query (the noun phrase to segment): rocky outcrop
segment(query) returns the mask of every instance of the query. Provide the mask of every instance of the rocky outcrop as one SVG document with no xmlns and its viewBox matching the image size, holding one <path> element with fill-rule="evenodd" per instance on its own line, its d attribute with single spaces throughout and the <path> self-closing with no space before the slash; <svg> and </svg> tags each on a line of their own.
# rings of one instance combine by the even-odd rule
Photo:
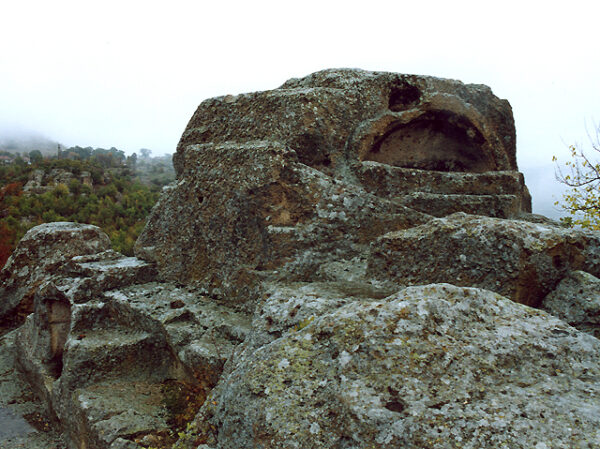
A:
<svg viewBox="0 0 600 449">
<path fill-rule="evenodd" d="M 350 447 L 409 448 L 501 447 L 522 448 L 547 447 L 592 447 L 599 441 L 600 397 L 598 358 L 600 342 L 539 311 L 517 304 L 489 291 L 435 284 L 408 288 L 382 300 L 356 300 L 327 314 L 314 316 L 311 322 L 261 347 L 244 349 L 233 360 L 199 417 L 211 442 L 220 448 L 258 447 L 263 448 Z"/>
<path fill-rule="evenodd" d="M 175 164 L 178 174 L 183 173 L 185 152 L 190 145 L 207 143 L 242 142 L 265 140 L 280 142 L 297 153 L 301 162 L 309 166 L 322 168 L 327 171 L 350 160 L 376 160 L 392 165 L 448 171 L 516 170 L 516 142 L 512 112 L 507 101 L 496 98 L 487 86 L 463 84 L 457 81 L 428 77 L 356 70 L 325 70 L 300 79 L 288 80 L 278 90 L 213 98 L 202 103 L 190 121 L 179 143 Z"/>
<path fill-rule="evenodd" d="M 111 245 L 108 236 L 96 226 L 62 222 L 39 225 L 29 231 L 22 239 L 0 273 L 0 320 L 10 319 L 17 322 L 33 311 L 33 297 L 36 290 L 44 279 L 55 272 L 64 264 L 75 256 L 98 253 L 109 249 Z"/>
<path fill-rule="evenodd" d="M 447 217 L 434 220 L 406 231 L 392 232 L 384 235 L 373 243 L 369 261 L 368 274 L 377 279 L 390 280 L 406 285 L 448 282 L 462 286 L 475 286 L 495 291 L 518 302 L 538 307 L 544 297 L 553 290 L 564 276 L 571 271 L 585 269 L 595 274 L 600 274 L 600 234 L 593 232 L 576 231 L 543 224 L 504 220 L 458 213 Z"/>
<path fill-rule="evenodd" d="M 1 274 L 3 317 L 30 313 L 9 343 L 18 367 L 74 449 L 183 448 L 197 449 L 407 447 L 520 448 L 599 447 L 600 381 L 598 339 L 569 325 L 586 330 L 594 320 L 595 277 L 600 275 L 600 238 L 598 233 L 569 230 L 550 220 L 530 213 L 530 196 L 516 165 L 514 124 L 509 103 L 494 96 L 488 87 L 442 79 L 355 70 L 328 70 L 287 82 L 271 91 L 215 98 L 202 102 L 183 134 L 174 160 L 178 181 L 165 189 L 136 245 L 136 257 L 128 258 L 108 249 L 109 241 L 98 229 L 91 239 L 90 227 L 64 224 L 30 230 Z M 74 242 L 66 251 L 59 243 L 66 228 Z M 33 275 L 30 263 L 42 268 Z"/>
<path fill-rule="evenodd" d="M 300 80 L 290 80 L 277 90 L 216 98 L 202 102 L 181 138 L 174 161 L 179 181 L 162 196 L 136 246 L 138 257 L 156 262 L 162 279 L 201 285 L 208 293 L 240 303 L 260 296 L 260 283 L 277 271 L 277 277 L 302 281 L 316 280 L 315 274 L 332 252 L 339 259 L 350 260 L 364 253 L 368 243 L 383 233 L 412 227 L 431 218 L 461 211 L 508 218 L 530 209 L 530 200 L 521 175 L 516 172 L 514 126 L 510 106 L 483 86 L 466 86 L 459 82 L 433 78 L 351 70 L 323 71 Z"/>
<path fill-rule="evenodd" d="M 41 398 L 49 420 L 59 423 L 72 445 L 79 448 L 128 447 L 135 442 L 162 443 L 174 441 L 174 430 L 183 418 L 190 420 L 209 389 L 214 386 L 233 347 L 243 341 L 249 325 L 248 318 L 212 303 L 193 291 L 152 282 L 156 276 L 156 269 L 147 262 L 118 254 L 97 242 L 108 242 L 107 236 L 97 227 L 60 223 L 53 226 L 45 225 L 31 230 L 21 242 L 4 272 L 20 265 L 21 257 L 37 255 L 46 257 L 37 264 L 40 269 L 33 281 L 23 275 L 10 277 L 14 285 L 22 283 L 28 287 L 32 312 L 16 333 L 13 345 L 18 368 L 31 385 L 37 397 Z M 61 248 L 67 236 L 74 242 L 68 251 Z M 47 246 L 37 249 L 31 243 L 34 238 Z M 183 399 L 194 394 L 190 410 Z"/>
<path fill-rule="evenodd" d="M 27 182 L 23 187 L 24 194 L 42 194 L 55 188 L 60 184 L 68 185 L 70 181 L 77 180 L 86 185 L 91 187 L 93 183 L 90 172 L 84 171 L 77 176 L 70 171 L 62 169 L 53 169 L 49 172 L 40 169 L 36 169 L 31 173 Z"/>
</svg>

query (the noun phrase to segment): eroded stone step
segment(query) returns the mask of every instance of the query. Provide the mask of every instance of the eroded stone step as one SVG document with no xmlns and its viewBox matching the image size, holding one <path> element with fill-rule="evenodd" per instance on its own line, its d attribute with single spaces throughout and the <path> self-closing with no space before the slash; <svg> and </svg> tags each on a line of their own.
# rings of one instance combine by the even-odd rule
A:
<svg viewBox="0 0 600 449">
<path fill-rule="evenodd" d="M 404 193 L 417 192 L 448 194 L 478 195 L 491 194 L 505 194 L 522 195 L 524 188 L 524 176 L 518 171 L 501 171 L 478 173 L 432 171 L 398 167 L 371 161 L 367 161 L 355 166 L 355 172 L 361 183 L 367 191 L 384 196 L 396 196 Z"/>
<path fill-rule="evenodd" d="M 194 398 L 185 400 L 195 391 L 181 382 L 169 381 L 152 383 L 143 381 L 131 382 L 116 380 L 116 381 L 100 383 L 76 390 L 71 396 L 69 408 L 70 412 L 62 421 L 70 438 L 78 447 L 93 448 L 116 448 L 169 447 L 176 439 L 178 425 L 182 419 L 190 419 L 198 405 Z"/>
<path fill-rule="evenodd" d="M 403 205 L 409 207 L 436 217 L 441 217 L 449 215 L 456 212 L 463 212 L 475 215 L 482 215 L 499 218 L 513 218 L 521 212 L 521 197 L 516 195 L 469 195 L 441 194 L 420 192 L 416 192 L 407 195 L 397 196 L 395 199 Z"/>
</svg>

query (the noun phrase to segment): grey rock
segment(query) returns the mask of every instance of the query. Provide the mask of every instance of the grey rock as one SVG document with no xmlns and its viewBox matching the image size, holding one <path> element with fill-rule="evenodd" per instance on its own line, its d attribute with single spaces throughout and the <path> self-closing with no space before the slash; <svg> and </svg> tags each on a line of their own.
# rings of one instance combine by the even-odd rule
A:
<svg viewBox="0 0 600 449">
<path fill-rule="evenodd" d="M 405 285 L 446 282 L 461 286 L 475 286 L 495 291 L 521 303 L 538 306 L 544 298 L 570 270 L 586 269 L 592 273 L 600 274 L 600 234 L 594 232 L 573 230 L 546 224 L 469 215 L 462 213 L 457 213 L 407 230 L 388 233 L 374 241 L 368 263 L 367 275 L 377 279 L 392 280 Z"/>
<path fill-rule="evenodd" d="M 140 313 L 123 301 L 117 299 L 97 298 L 82 304 L 76 304 L 63 292 L 49 281 L 35 296 L 36 309 L 19 330 L 19 337 L 16 342 L 17 360 L 19 367 L 53 416 L 60 422 L 70 441 L 77 447 L 101 448 L 109 446 L 116 438 L 155 432 L 166 433 L 169 429 L 164 414 L 161 386 L 168 379 L 194 381 L 192 376 L 174 354 L 161 324 L 149 316 Z"/>
<path fill-rule="evenodd" d="M 492 171 L 481 173 L 436 171 L 399 167 L 372 161 L 352 165 L 353 172 L 367 191 L 393 199 L 398 199 L 403 204 L 437 217 L 448 215 L 455 212 L 473 213 L 501 218 L 514 218 L 531 211 L 531 199 L 522 174 L 516 171 Z"/>
<path fill-rule="evenodd" d="M 15 346 L 19 368 L 47 409 L 50 416 L 60 423 L 71 446 L 92 448 L 143 447 L 144 441 L 161 446 L 174 439 L 174 411 L 168 411 L 174 389 L 190 389 L 188 395 L 199 395 L 202 399 L 217 382 L 226 361 L 235 346 L 245 339 L 250 326 L 250 318 L 228 308 L 215 303 L 194 290 L 167 284 L 148 283 L 136 284 L 154 273 L 148 263 L 132 258 L 125 258 L 111 250 L 93 255 L 72 258 L 55 274 L 46 278 L 35 294 L 34 311 L 19 330 Z"/>
<path fill-rule="evenodd" d="M 23 186 L 23 191 L 26 193 L 43 193 L 46 189 L 43 184 L 44 174 L 44 170 L 37 169 L 31 172 L 28 182 Z"/>
<path fill-rule="evenodd" d="M 109 238 L 100 228 L 91 225 L 63 222 L 55 222 L 37 226 L 28 231 L 22 239 L 0 273 L 0 321 L 9 319 L 18 322 L 25 316 L 33 311 L 33 295 L 38 286 L 44 278 L 55 271 L 74 256 L 93 254 L 108 250 L 111 245 Z"/>
<path fill-rule="evenodd" d="M 457 210 L 508 217 L 530 210 L 530 200 L 521 175 L 516 172 L 514 125 L 509 103 L 494 96 L 489 88 L 436 78 L 342 69 L 318 72 L 302 79 L 292 79 L 276 90 L 208 99 L 197 108 L 180 141 L 174 160 L 178 181 L 164 192 L 136 245 L 136 256 L 156 263 L 162 280 L 202 286 L 208 293 L 251 311 L 251 303 L 262 295 L 261 284 L 264 280 L 321 281 L 320 266 L 362 256 L 369 242 L 388 231 L 405 229 Z M 421 186 L 408 176 L 408 169 L 424 173 Z"/>
<path fill-rule="evenodd" d="M 427 193 L 420 192 L 399 196 L 398 199 L 401 204 L 422 212 L 438 217 L 446 216 L 456 212 L 463 212 L 473 214 L 478 214 L 500 218 L 510 218 L 521 212 L 521 198 L 514 195 L 459 195 Z"/>
<path fill-rule="evenodd" d="M 335 258 L 351 259 L 364 252 L 369 241 L 391 229 L 403 229 L 427 221 L 430 216 L 364 191 L 360 186 L 336 180 L 311 167 L 299 163 L 295 154 L 279 144 L 256 142 L 252 143 L 190 146 L 186 153 L 184 167 L 186 177 L 165 192 L 152 212 L 146 227 L 136 243 L 136 256 L 156 263 L 163 280 L 202 286 L 210 294 L 251 310 L 251 302 L 260 296 L 260 283 L 266 278 L 283 278 L 301 281 L 316 280 L 315 274 L 321 265 Z"/>
<path fill-rule="evenodd" d="M 458 171 L 483 171 L 516 169 L 514 124 L 509 103 L 496 98 L 488 87 L 477 85 L 466 85 L 457 81 L 428 77 L 347 69 L 320 71 L 301 79 L 289 80 L 277 90 L 213 98 L 205 101 L 199 106 L 180 140 L 174 164 L 179 176 L 183 169 L 182 161 L 189 145 L 205 143 L 242 142 L 261 140 L 280 141 L 296 152 L 302 163 L 328 171 L 343 162 L 348 150 L 351 159 L 376 160 L 388 141 L 417 132 L 423 135 L 414 151 L 410 151 L 405 161 L 396 161 L 392 165 L 405 163 L 417 168 L 430 168 L 434 166 L 462 165 Z M 370 151 L 373 141 L 379 141 L 375 151 Z M 437 150 L 431 147 L 437 138 L 439 146 Z M 439 148 L 445 148 L 445 155 L 440 152 Z M 446 132 L 438 132 L 446 125 Z"/>
<path fill-rule="evenodd" d="M 574 271 L 560 281 L 557 288 L 545 297 L 541 305 L 542 309 L 563 320 L 580 330 L 591 334 L 600 339 L 600 279 L 590 274 L 583 271 Z"/>
<path fill-rule="evenodd" d="M 14 342 L 17 336 L 15 330 L 0 337 L 0 447 L 4 449 L 31 448 L 31 449 L 66 448 L 65 443 L 55 423 L 51 420 L 43 403 L 32 393 L 29 385 L 19 374 L 15 367 L 15 360 Z M 35 423 L 36 427 L 31 426 L 30 422 Z"/>
<path fill-rule="evenodd" d="M 208 438 L 209 445 L 222 449 L 246 447 L 263 448 L 309 448 L 370 447 L 374 444 L 381 448 L 580 447 L 592 448 L 600 445 L 600 372 L 599 368 L 600 342 L 587 334 L 581 333 L 543 312 L 518 304 L 489 291 L 440 284 L 408 288 L 384 300 L 355 300 L 337 310 L 318 316 L 303 328 L 288 332 L 264 346 L 238 354 L 198 416 L 199 434 Z"/>
<path fill-rule="evenodd" d="M 63 268 L 63 272 L 67 275 L 66 280 L 67 285 L 62 287 L 63 291 L 68 288 L 70 296 L 74 302 L 84 302 L 95 296 L 112 289 L 150 282 L 156 278 L 157 273 L 154 265 L 134 257 L 126 257 L 112 250 L 108 250 L 97 254 L 82 256 L 76 256 L 69 260 Z"/>
<path fill-rule="evenodd" d="M 203 295 L 196 289 L 176 286 L 168 283 L 149 283 L 111 291 L 106 293 L 106 297 L 131 307 L 139 313 L 152 318 L 162 325 L 168 342 L 182 363 L 193 372 L 194 378 L 202 380 L 205 388 L 210 389 L 216 384 L 226 361 L 230 356 L 235 347 L 245 340 L 252 328 L 252 317 L 235 310 L 224 304 L 220 304 Z"/>
</svg>

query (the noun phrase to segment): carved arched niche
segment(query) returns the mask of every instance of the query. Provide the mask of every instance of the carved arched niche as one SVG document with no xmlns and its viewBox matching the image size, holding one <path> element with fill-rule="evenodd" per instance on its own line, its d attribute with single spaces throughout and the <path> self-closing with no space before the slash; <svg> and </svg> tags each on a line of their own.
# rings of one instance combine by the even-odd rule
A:
<svg viewBox="0 0 600 449">
<path fill-rule="evenodd" d="M 379 122 L 374 131 L 379 128 L 369 139 L 363 140 L 357 156 L 362 161 L 374 161 L 400 167 L 442 171 L 465 172 L 481 172 L 497 170 L 497 164 L 490 152 L 488 143 L 478 128 L 465 117 L 447 110 L 428 110 L 408 120 L 393 119 L 388 116 L 384 123 Z"/>
</svg>

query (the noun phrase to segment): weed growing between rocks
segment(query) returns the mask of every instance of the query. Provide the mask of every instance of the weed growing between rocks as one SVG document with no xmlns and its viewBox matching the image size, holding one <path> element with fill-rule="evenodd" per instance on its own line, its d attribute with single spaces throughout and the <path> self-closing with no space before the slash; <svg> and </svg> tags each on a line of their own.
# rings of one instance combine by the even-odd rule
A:
<svg viewBox="0 0 600 449">
<path fill-rule="evenodd" d="M 185 427 L 179 431 L 168 440 L 159 441 L 159 442 L 152 441 L 151 444 L 155 444 L 157 445 L 148 446 L 147 449 L 195 449 L 201 445 L 208 443 L 209 439 L 203 433 L 199 431 L 195 422 L 188 422 Z"/>
<path fill-rule="evenodd" d="M 201 385 L 196 385 L 181 381 L 173 380 L 169 380 L 164 382 L 162 387 L 164 406 L 168 414 L 167 422 L 173 430 L 180 431 L 186 427 L 186 424 L 192 420 L 206 399 L 206 393 L 204 389 Z"/>
<path fill-rule="evenodd" d="M 162 449 L 184 447 L 188 447 L 181 445 L 190 443 L 195 446 L 207 442 L 193 434 L 194 426 L 192 421 L 201 407 L 205 402 L 208 390 L 204 387 L 203 383 L 192 383 L 170 379 L 164 382 L 161 388 L 163 399 L 163 403 L 167 416 L 166 420 L 171 430 L 169 435 L 146 436 L 137 442 L 151 449 Z"/>
</svg>

